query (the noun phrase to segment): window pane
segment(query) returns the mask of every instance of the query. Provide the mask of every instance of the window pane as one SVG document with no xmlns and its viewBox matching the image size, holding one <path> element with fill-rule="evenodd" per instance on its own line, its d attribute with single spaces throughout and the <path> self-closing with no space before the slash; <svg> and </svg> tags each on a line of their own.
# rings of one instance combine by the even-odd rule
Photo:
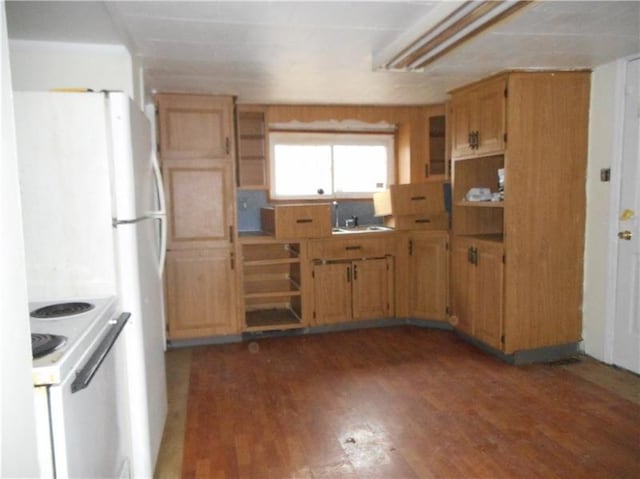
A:
<svg viewBox="0 0 640 479">
<path fill-rule="evenodd" d="M 362 145 L 335 145 L 334 150 L 334 179 L 336 192 L 348 192 L 359 193 L 380 191 L 386 187 L 387 177 L 387 150 L 385 146 L 379 145 L 366 146 Z"/>
<path fill-rule="evenodd" d="M 331 177 L 331 147 L 327 145 L 297 145 L 277 144 L 274 148 L 275 186 L 275 195 L 280 196 L 318 196 L 317 189 L 323 189 L 326 196 L 332 194 Z"/>
</svg>

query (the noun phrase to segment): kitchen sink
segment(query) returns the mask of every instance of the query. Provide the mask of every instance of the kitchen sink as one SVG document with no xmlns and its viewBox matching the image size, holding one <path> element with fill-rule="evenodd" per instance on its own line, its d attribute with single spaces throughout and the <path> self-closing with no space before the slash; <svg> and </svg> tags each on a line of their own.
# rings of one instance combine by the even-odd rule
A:
<svg viewBox="0 0 640 479">
<path fill-rule="evenodd" d="M 332 228 L 332 234 L 352 234 L 365 233 L 384 232 L 393 231 L 393 228 L 385 226 L 379 225 L 364 225 L 360 226 L 352 227 L 336 228 Z"/>
</svg>

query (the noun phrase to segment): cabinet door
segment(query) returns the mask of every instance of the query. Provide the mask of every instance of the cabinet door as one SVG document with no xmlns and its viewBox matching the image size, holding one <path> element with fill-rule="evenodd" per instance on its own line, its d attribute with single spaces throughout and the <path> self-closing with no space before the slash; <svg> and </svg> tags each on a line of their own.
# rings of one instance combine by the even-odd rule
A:
<svg viewBox="0 0 640 479">
<path fill-rule="evenodd" d="M 357 260 L 352 263 L 353 279 L 353 319 L 357 320 L 362 319 L 369 319 L 386 318 L 391 315 L 391 306 L 390 301 L 391 295 L 389 280 L 392 276 L 389 271 L 389 267 L 390 258 L 381 258 L 377 259 Z"/>
<path fill-rule="evenodd" d="M 232 133 L 233 101 L 231 97 L 224 97 L 201 95 L 169 94 L 158 94 L 156 98 L 158 109 L 158 114 L 160 145 L 160 155 L 163 161 L 169 159 L 183 159 L 214 158 L 231 160 L 233 156 L 233 137 Z"/>
<path fill-rule="evenodd" d="M 422 235 L 414 233 L 410 236 L 409 285 L 409 314 L 413 317 L 425 319 L 447 320 L 448 273 L 448 256 L 447 245 L 448 239 L 447 235 Z"/>
<path fill-rule="evenodd" d="M 476 149 L 476 155 L 484 155 L 504 152 L 504 146 L 505 123 L 506 107 L 506 100 L 505 95 L 506 81 L 503 77 L 489 82 L 476 90 L 477 125 L 475 129 L 478 131 L 478 146 Z"/>
<path fill-rule="evenodd" d="M 189 161 L 177 161 L 164 162 L 163 171 L 167 203 L 168 228 L 168 246 L 169 250 L 211 247 L 225 247 L 233 242 L 234 207 L 233 190 L 233 172 L 231 163 L 218 160 L 194 160 Z"/>
<path fill-rule="evenodd" d="M 450 106 L 451 119 L 451 139 L 452 157 L 454 158 L 470 156 L 475 154 L 475 150 L 471 147 L 470 134 L 475 128 L 473 115 L 476 107 L 475 96 L 468 92 L 466 93 L 458 93 L 453 96 Z"/>
<path fill-rule="evenodd" d="M 314 322 L 319 325 L 345 322 L 351 319 L 351 290 L 352 272 L 351 263 L 329 263 L 325 264 L 316 264 L 313 268 Z"/>
<path fill-rule="evenodd" d="M 492 347 L 502 350 L 503 314 L 503 250 L 502 245 L 481 244 L 477 248 L 477 264 L 475 270 L 475 277 L 474 286 L 476 291 L 474 305 L 474 334 L 478 339 Z"/>
<path fill-rule="evenodd" d="M 462 239 L 455 239 L 451 242 L 451 273 L 452 277 L 451 286 L 452 316 L 457 319 L 456 328 L 470 335 L 474 334 L 473 312 L 474 280 L 474 267 L 469 260 L 469 251 L 473 244 L 472 242 Z"/>
<path fill-rule="evenodd" d="M 170 251 L 167 255 L 166 279 L 165 283 L 169 339 L 183 339 L 237 333 L 236 312 L 236 285 L 232 254 L 229 248 L 188 251 Z"/>
</svg>

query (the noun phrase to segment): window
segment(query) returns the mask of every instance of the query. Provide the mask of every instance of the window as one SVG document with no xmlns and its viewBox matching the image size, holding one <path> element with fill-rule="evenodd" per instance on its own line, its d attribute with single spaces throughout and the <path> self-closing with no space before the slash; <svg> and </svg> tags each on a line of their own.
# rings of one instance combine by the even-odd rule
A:
<svg viewBox="0 0 640 479">
<path fill-rule="evenodd" d="M 278 199 L 356 198 L 371 198 L 373 193 L 384 189 L 392 182 L 394 158 L 393 154 L 394 146 L 392 134 L 346 133 L 276 132 L 270 134 L 271 156 L 271 198 Z"/>
</svg>

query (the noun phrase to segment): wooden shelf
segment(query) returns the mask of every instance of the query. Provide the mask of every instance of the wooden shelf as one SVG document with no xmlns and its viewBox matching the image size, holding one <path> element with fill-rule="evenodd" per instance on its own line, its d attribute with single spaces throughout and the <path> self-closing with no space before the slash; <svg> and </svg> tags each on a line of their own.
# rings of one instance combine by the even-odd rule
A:
<svg viewBox="0 0 640 479">
<path fill-rule="evenodd" d="M 301 327 L 301 318 L 293 309 L 287 308 L 275 308 L 273 309 L 265 309 L 246 312 L 246 319 L 247 331 L 286 329 L 291 328 Z"/>
<path fill-rule="evenodd" d="M 243 331 L 261 331 L 301 327 L 302 308 L 300 244 L 274 240 L 273 237 L 253 237 L 243 237 L 242 246 L 242 256 L 244 293 L 243 297 L 245 314 Z"/>
<path fill-rule="evenodd" d="M 480 241 L 488 242 L 493 243 L 504 243 L 504 237 L 502 233 L 496 233 L 494 234 L 486 234 L 464 235 L 459 235 L 460 237 L 471 238 Z"/>
<path fill-rule="evenodd" d="M 261 266 L 283 264 L 288 264 L 299 263 L 301 259 L 297 258 L 268 259 L 245 261 L 243 264 L 246 266 Z"/>
<path fill-rule="evenodd" d="M 300 296 L 300 287 L 294 281 L 287 279 L 281 279 L 279 280 L 247 282 L 246 281 L 244 298 L 263 298 L 289 296 Z"/>
<path fill-rule="evenodd" d="M 478 201 L 476 202 L 463 200 L 455 203 L 456 206 L 471 207 L 494 208 L 504 208 L 504 201 Z"/>
</svg>

